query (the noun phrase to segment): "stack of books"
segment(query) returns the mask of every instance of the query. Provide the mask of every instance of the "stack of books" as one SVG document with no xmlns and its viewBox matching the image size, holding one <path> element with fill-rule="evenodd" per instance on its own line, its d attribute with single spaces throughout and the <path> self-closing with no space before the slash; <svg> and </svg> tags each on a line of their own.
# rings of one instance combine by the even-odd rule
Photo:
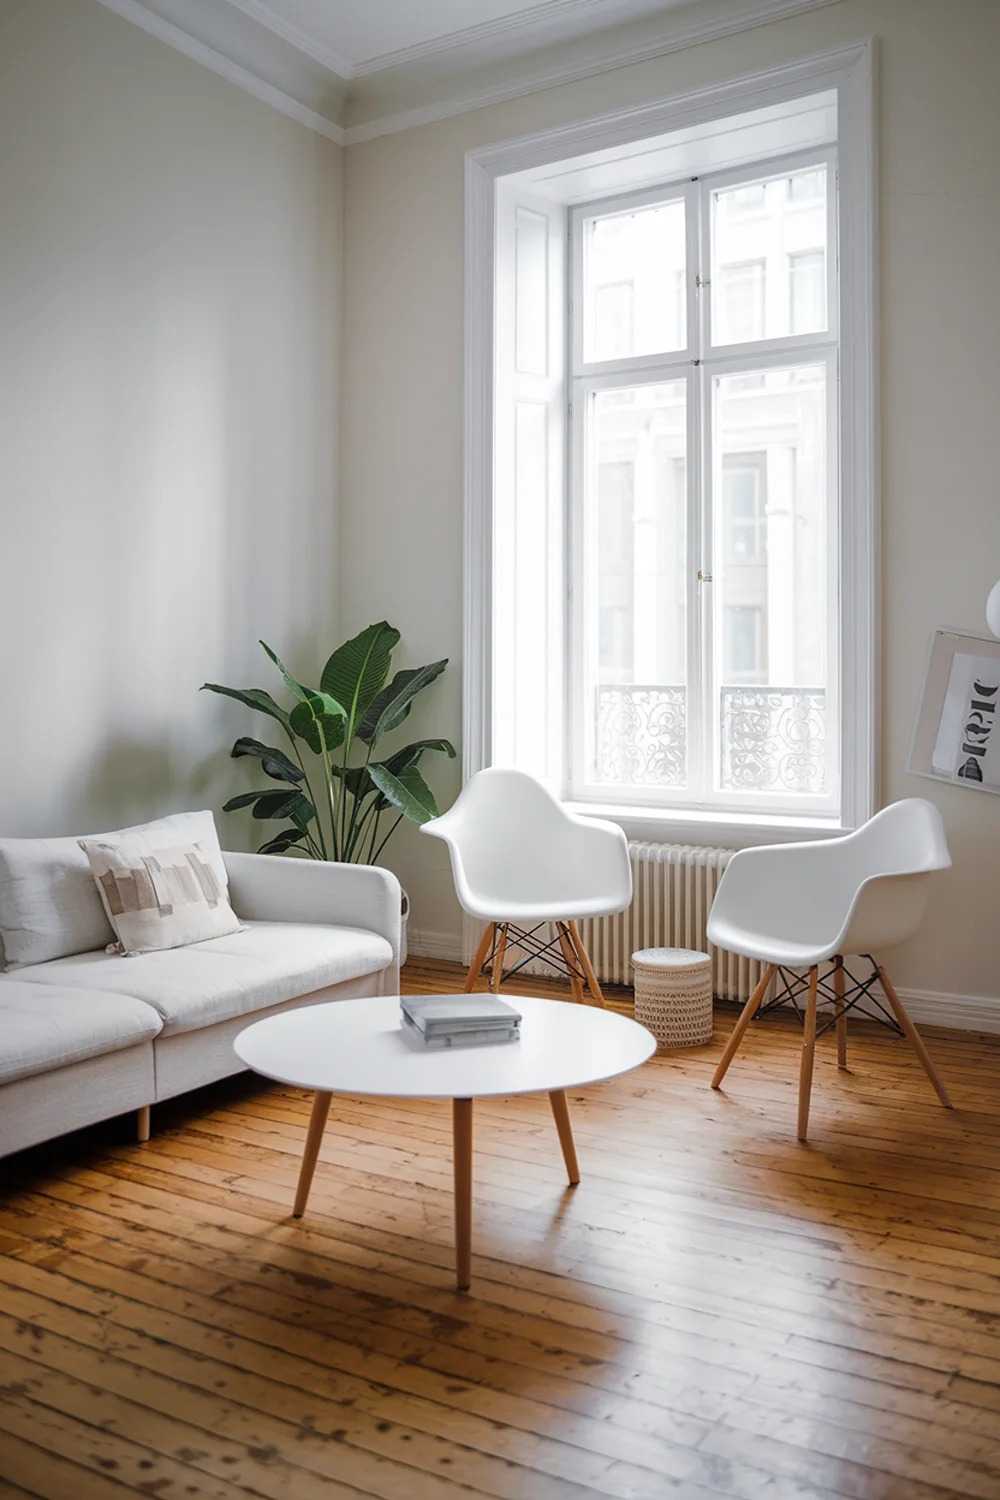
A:
<svg viewBox="0 0 1000 1500">
<path fill-rule="evenodd" d="M 403 1028 L 426 1046 L 437 1048 L 511 1042 L 519 1040 L 521 1016 L 510 1004 L 496 996 L 471 994 L 459 996 L 407 996 L 400 999 Z"/>
</svg>

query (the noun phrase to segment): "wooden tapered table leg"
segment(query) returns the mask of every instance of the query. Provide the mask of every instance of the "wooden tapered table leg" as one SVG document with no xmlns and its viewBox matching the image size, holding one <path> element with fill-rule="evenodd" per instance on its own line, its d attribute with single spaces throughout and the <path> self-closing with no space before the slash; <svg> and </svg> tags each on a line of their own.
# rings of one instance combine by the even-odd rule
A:
<svg viewBox="0 0 1000 1500">
<path fill-rule="evenodd" d="M 464 988 L 465 992 L 470 992 L 474 990 L 493 939 L 496 924 L 486 923 L 478 946 L 467 973 Z"/>
<path fill-rule="evenodd" d="M 835 960 L 834 987 L 836 998 L 836 1036 L 838 1069 L 847 1070 L 847 1015 L 844 1009 L 844 996 L 845 984 L 843 960 L 839 955 Z"/>
<path fill-rule="evenodd" d="M 472 1168 L 473 1146 L 473 1102 L 471 1098 L 454 1098 L 453 1103 L 453 1147 L 456 1283 L 458 1291 L 468 1290 L 471 1279 Z"/>
<path fill-rule="evenodd" d="M 567 967 L 574 1001 L 581 1004 L 584 999 L 583 985 L 580 976 L 580 969 L 579 960 L 570 937 L 565 923 L 557 922 L 556 926 L 562 955 Z"/>
<path fill-rule="evenodd" d="M 953 1108 L 950 1098 L 921 1037 L 899 998 L 887 974 L 881 965 L 876 965 L 880 981 L 897 1021 L 916 1052 L 921 1063 L 943 1106 L 947 1108 Z"/>
<path fill-rule="evenodd" d="M 809 978 L 800 1069 L 797 1133 L 799 1140 L 805 1142 L 807 1138 L 815 1051 L 818 969 L 814 965 L 809 972 Z"/>
<path fill-rule="evenodd" d="M 316 1091 L 314 1098 L 293 1209 L 293 1217 L 301 1217 L 305 1209 L 332 1097 L 330 1092 Z"/>
<path fill-rule="evenodd" d="M 604 1009 L 605 1003 L 603 993 L 586 948 L 580 935 L 576 922 L 572 921 L 566 924 L 573 945 L 576 951 L 594 1003 Z"/>
<path fill-rule="evenodd" d="M 738 1019 L 710 1083 L 713 1089 L 718 1089 L 741 1042 L 746 1029 L 762 1002 L 775 971 L 775 965 L 767 965 L 764 970 L 758 983 L 745 1005 Z"/>
<path fill-rule="evenodd" d="M 575 1186 L 580 1182 L 580 1174 L 565 1091 L 561 1090 L 553 1090 L 548 1094 L 566 1166 L 569 1184 Z"/>
</svg>

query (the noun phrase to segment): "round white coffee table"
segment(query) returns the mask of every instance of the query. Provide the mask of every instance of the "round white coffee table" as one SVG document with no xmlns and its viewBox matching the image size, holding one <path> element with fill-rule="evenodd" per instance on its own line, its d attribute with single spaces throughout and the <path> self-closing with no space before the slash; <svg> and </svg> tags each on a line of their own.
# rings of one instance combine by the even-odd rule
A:
<svg viewBox="0 0 1000 1500">
<path fill-rule="evenodd" d="M 645 1028 L 611 1011 L 539 998 L 512 997 L 523 1018 L 519 1042 L 428 1050 L 402 1032 L 398 996 L 339 1001 L 289 1010 L 255 1023 L 238 1035 L 233 1048 L 246 1067 L 277 1081 L 316 1091 L 293 1211 L 296 1217 L 304 1212 L 333 1093 L 451 1099 L 453 1104 L 456 1264 L 457 1285 L 461 1291 L 469 1287 L 471 1258 L 472 1104 L 473 1098 L 535 1092 L 548 1092 L 571 1186 L 580 1177 L 564 1090 L 605 1080 L 637 1067 L 655 1053 L 656 1041 Z"/>
</svg>

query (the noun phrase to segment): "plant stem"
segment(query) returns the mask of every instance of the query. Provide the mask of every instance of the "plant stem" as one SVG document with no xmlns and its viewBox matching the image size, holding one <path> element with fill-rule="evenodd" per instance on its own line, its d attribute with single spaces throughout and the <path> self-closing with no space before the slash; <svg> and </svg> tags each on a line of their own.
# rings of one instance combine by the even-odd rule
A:
<svg viewBox="0 0 1000 1500">
<path fill-rule="evenodd" d="M 345 851 L 345 858 L 349 859 L 356 848 L 363 844 L 368 822 L 376 811 L 379 800 L 377 794 L 362 815 L 360 821 L 352 829 L 351 840 Z M 357 798 L 355 804 L 357 807 Z"/>
<path fill-rule="evenodd" d="M 369 864 L 374 864 L 401 821 L 403 820 L 404 814 L 400 813 L 395 820 L 373 856 L 369 860 Z"/>
<path fill-rule="evenodd" d="M 320 730 L 321 740 L 324 752 L 323 759 L 328 792 L 331 824 L 331 832 L 334 848 L 334 860 L 344 860 L 343 819 L 343 805 L 347 790 L 345 778 L 341 776 L 335 776 L 333 769 L 333 752 L 327 747 L 325 734 Z M 345 729 L 345 765 L 349 743 Z M 334 795 L 334 782 L 336 782 L 336 792 Z"/>
<path fill-rule="evenodd" d="M 286 734 L 290 741 L 297 761 L 303 774 L 310 801 L 316 812 L 316 825 L 319 838 L 319 848 L 321 852 L 313 856 L 324 860 L 328 858 L 319 809 L 295 736 L 286 730 Z M 315 847 L 315 841 L 307 829 L 307 836 Z"/>
</svg>

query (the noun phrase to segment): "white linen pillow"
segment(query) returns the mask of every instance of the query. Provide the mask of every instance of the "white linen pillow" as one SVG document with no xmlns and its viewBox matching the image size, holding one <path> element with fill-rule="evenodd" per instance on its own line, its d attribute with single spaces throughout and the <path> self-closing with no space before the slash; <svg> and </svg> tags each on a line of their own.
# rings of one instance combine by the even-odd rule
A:
<svg viewBox="0 0 1000 1500">
<path fill-rule="evenodd" d="M 78 841 L 88 860 L 108 919 L 115 933 L 117 950 L 126 956 L 186 946 L 242 931 L 241 925 L 228 900 L 228 884 L 224 868 L 221 875 L 211 852 L 196 842 L 164 845 L 162 833 L 151 835 L 128 834 Z"/>
<path fill-rule="evenodd" d="M 87 857 L 75 836 L 56 838 L 0 838 L 0 938 L 6 970 L 105 947 L 115 936 L 104 910 Z M 126 835 L 161 835 L 161 844 L 199 843 L 209 856 L 221 881 L 226 882 L 226 872 L 211 810 L 172 814 L 151 822 L 93 838 L 112 839 Z"/>
</svg>

